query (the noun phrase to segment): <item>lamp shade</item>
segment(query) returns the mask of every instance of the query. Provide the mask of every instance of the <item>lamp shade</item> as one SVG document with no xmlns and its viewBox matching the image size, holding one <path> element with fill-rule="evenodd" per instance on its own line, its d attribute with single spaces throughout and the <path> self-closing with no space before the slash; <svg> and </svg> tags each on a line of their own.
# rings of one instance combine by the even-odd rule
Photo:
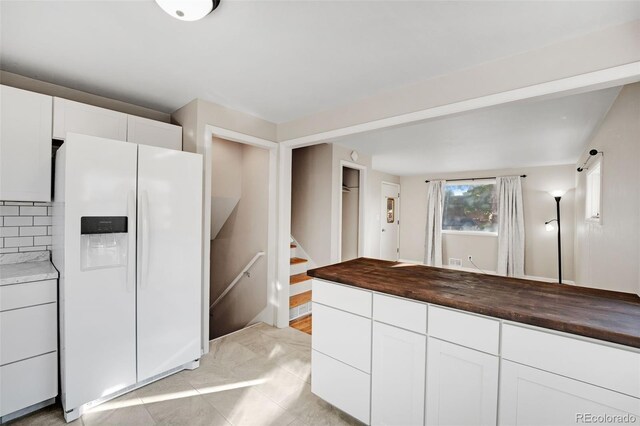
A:
<svg viewBox="0 0 640 426">
<path fill-rule="evenodd" d="M 203 18 L 210 13 L 218 4 L 219 0 L 155 0 L 158 5 L 169 15 L 177 19 L 185 21 L 195 21 Z"/>
<path fill-rule="evenodd" d="M 549 192 L 553 197 L 562 197 L 566 192 L 566 190 L 554 190 Z"/>
<path fill-rule="evenodd" d="M 545 224 L 545 230 L 549 232 L 553 231 L 556 228 L 554 223 L 552 222 Z"/>
</svg>

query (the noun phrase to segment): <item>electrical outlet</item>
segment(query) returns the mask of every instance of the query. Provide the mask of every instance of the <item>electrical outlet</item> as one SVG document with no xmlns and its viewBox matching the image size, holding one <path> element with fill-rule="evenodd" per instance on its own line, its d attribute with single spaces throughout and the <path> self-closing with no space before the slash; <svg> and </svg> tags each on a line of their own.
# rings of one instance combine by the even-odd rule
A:
<svg viewBox="0 0 640 426">
<path fill-rule="evenodd" d="M 469 262 L 473 262 L 473 257 L 472 255 L 468 255 L 467 259 L 468 259 Z"/>
</svg>

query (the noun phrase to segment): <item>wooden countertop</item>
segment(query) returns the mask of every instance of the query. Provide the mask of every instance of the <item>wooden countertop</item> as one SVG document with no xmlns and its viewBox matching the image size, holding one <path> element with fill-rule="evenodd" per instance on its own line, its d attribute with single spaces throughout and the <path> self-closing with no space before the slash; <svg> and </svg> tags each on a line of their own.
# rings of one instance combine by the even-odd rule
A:
<svg viewBox="0 0 640 426">
<path fill-rule="evenodd" d="M 360 288 L 449 307 L 498 318 L 640 348 L 640 299 L 637 295 L 582 287 L 511 278 L 410 264 L 363 258 L 311 270 L 306 273 L 312 277 L 349 285 Z"/>
</svg>

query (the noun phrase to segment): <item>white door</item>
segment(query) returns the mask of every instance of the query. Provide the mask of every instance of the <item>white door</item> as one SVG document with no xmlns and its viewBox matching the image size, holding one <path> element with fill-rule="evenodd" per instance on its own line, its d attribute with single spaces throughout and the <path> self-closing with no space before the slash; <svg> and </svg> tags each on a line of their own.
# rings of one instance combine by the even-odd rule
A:
<svg viewBox="0 0 640 426">
<path fill-rule="evenodd" d="M 601 424 L 614 424 L 633 423 L 621 420 L 635 415 L 636 422 L 640 415 L 640 400 L 632 397 L 596 386 L 512 362 L 503 360 L 501 371 L 500 409 L 499 424 L 516 426 L 525 425 L 560 425 L 596 423 Z M 600 421 L 586 418 L 590 415 L 597 416 L 609 416 Z M 615 416 L 620 416 L 618 421 Z"/>
<path fill-rule="evenodd" d="M 56 187 L 54 213 L 58 221 L 57 209 L 64 209 L 64 259 L 57 261 L 56 266 L 60 269 L 61 369 L 63 405 L 68 410 L 135 384 L 136 380 L 136 327 L 135 285 L 136 211 L 135 202 L 137 147 L 133 144 L 83 135 L 69 134 L 59 153 L 56 164 Z M 81 217 L 127 217 L 127 259 L 124 265 L 94 268 L 81 266 L 81 242 L 87 235 L 81 236 Z M 107 239 L 88 242 L 99 253 L 103 249 L 108 252 L 111 242 Z M 57 236 L 54 236 L 54 250 L 58 249 Z"/>
<path fill-rule="evenodd" d="M 498 357 L 429 337 L 428 344 L 426 421 L 426 425 L 496 425 L 497 414 L 499 361 Z"/>
<path fill-rule="evenodd" d="M 138 348 L 138 380 L 141 381 L 170 369 L 200 358 L 201 336 L 201 263 L 202 211 L 202 155 L 143 145 L 138 145 L 138 264 L 137 330 Z"/>
<path fill-rule="evenodd" d="M 380 220 L 381 226 L 380 249 L 380 258 L 386 260 L 397 261 L 399 254 L 399 208 L 400 184 L 395 184 L 383 182 L 381 194 L 381 213 Z"/>
<path fill-rule="evenodd" d="M 371 425 L 424 425 L 425 379 L 426 355 L 426 336 L 374 321 L 373 332 L 372 379 L 372 400 Z"/>
<path fill-rule="evenodd" d="M 51 201 L 51 156 L 52 142 L 51 138 L 52 114 L 52 97 L 6 86 L 0 86 L 0 200 L 21 201 Z"/>
</svg>

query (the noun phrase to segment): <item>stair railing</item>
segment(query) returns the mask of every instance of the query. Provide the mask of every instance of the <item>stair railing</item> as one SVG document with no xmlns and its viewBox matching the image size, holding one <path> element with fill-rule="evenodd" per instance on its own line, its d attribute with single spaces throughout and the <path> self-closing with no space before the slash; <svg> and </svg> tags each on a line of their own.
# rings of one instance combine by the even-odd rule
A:
<svg viewBox="0 0 640 426">
<path fill-rule="evenodd" d="M 233 288 L 242 278 L 244 276 L 250 277 L 250 269 L 259 258 L 264 256 L 266 252 L 261 252 L 256 253 L 256 254 L 248 263 L 244 268 L 229 285 L 220 295 L 210 306 L 210 310 L 218 304 Z"/>
</svg>

